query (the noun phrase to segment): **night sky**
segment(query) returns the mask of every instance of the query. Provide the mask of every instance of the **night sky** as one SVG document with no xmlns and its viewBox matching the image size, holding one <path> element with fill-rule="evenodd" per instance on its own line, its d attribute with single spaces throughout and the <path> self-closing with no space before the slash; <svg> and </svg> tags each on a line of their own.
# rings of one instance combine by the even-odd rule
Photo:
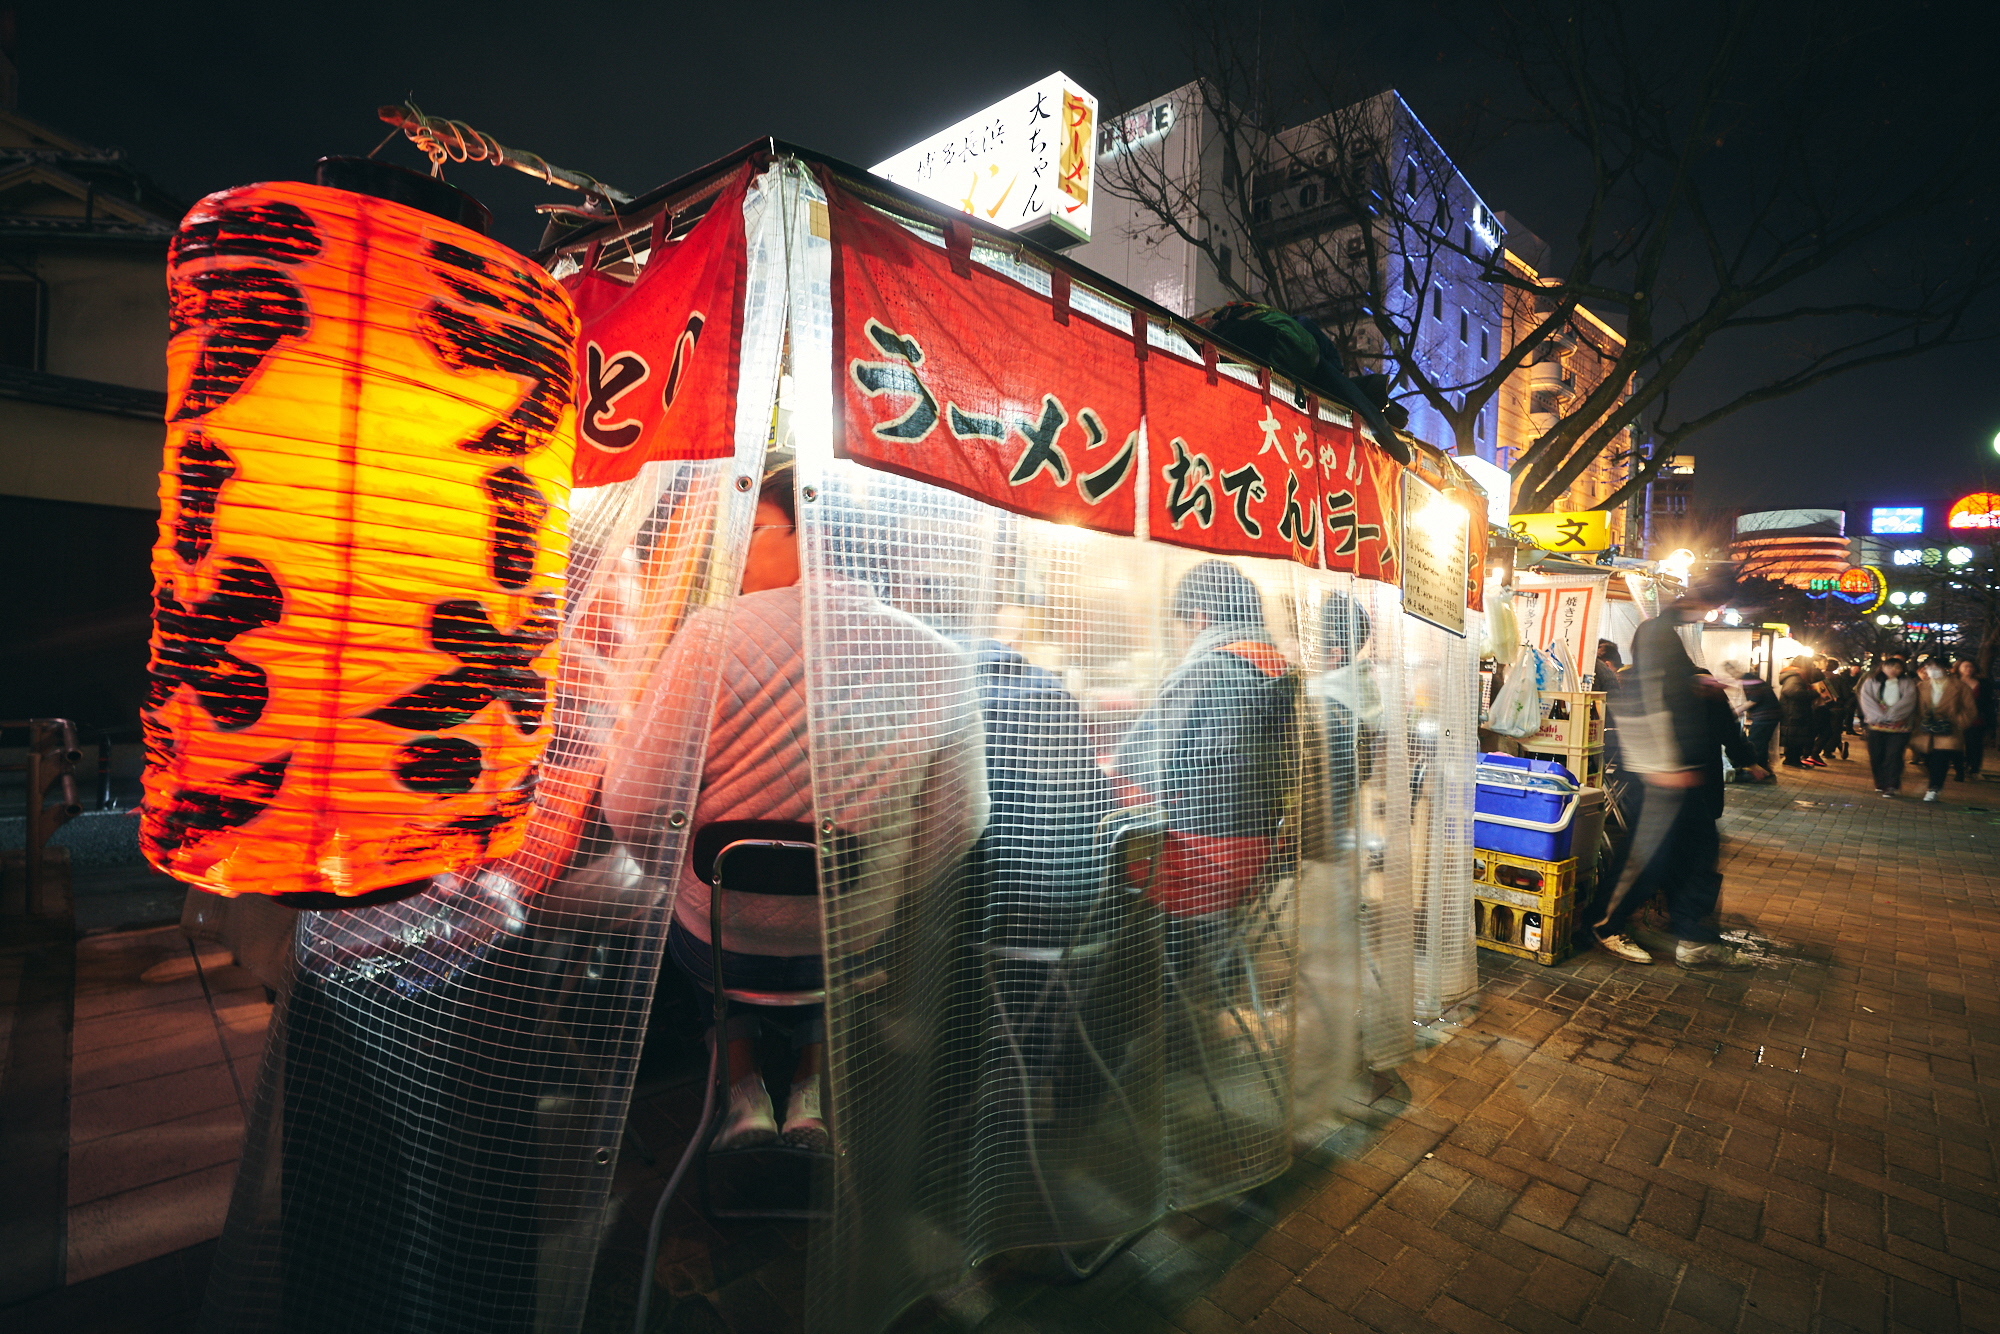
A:
<svg viewBox="0 0 2000 1334">
<path fill-rule="evenodd" d="M 326 153 L 367 153 L 386 132 L 373 109 L 410 96 L 427 111 L 466 120 L 502 140 L 638 193 L 768 133 L 867 165 L 1059 67 L 1094 90 L 1107 114 L 1186 82 L 1192 69 L 1166 5 L 1118 2 L 1076 6 L 988 3 L 979 6 L 781 5 L 731 4 L 239 5 L 40 4 L 18 16 L 22 113 L 99 146 L 124 148 L 139 169 L 189 202 L 210 190 L 266 178 L 310 178 L 312 160 Z M 1929 503 L 1983 487 L 2000 489 L 2000 460 L 1990 443 L 2000 424 L 2000 347 L 1987 343 L 1867 371 L 1743 413 L 1695 439 L 1699 507 L 1845 506 L 1851 532 L 1863 529 L 1868 504 Z M 1447 144 L 1484 199 L 1554 241 L 1571 225 L 1568 183 L 1550 177 L 1549 156 L 1517 140 L 1470 153 L 1450 140 L 1457 107 L 1497 77 L 1471 46 L 1433 19 L 1397 17 L 1356 55 L 1357 78 L 1399 88 Z M 468 164 L 450 175 L 494 208 L 503 240 L 530 245 L 541 229 L 532 204 L 576 200 L 521 176 Z M 1729 362 L 1698 370 L 1690 388 L 1718 385 L 1783 348 L 1733 347 Z M 417 167 L 424 160 L 399 139 L 383 156 Z M 1893 109 L 1921 133 L 1922 100 Z M 1349 41 L 1348 30 L 1328 19 L 1326 41 Z"/>
</svg>

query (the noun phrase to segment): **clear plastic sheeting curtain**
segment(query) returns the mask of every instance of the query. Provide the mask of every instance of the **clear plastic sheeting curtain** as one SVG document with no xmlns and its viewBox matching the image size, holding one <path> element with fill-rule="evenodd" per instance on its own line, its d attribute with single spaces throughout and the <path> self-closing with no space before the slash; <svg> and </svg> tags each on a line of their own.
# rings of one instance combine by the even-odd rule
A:
<svg viewBox="0 0 2000 1334">
<path fill-rule="evenodd" d="M 1468 612 L 1466 634 L 1461 637 L 1414 620 L 1407 624 L 1408 751 L 1411 763 L 1411 844 L 1415 856 L 1414 1011 L 1417 1020 L 1432 1020 L 1475 988 L 1476 964 L 1471 921 L 1473 795 L 1476 771 L 1479 613 Z"/>
<path fill-rule="evenodd" d="M 519 855 L 437 883 L 404 903 L 299 918 L 293 964 L 270 1031 L 248 1140 L 204 1315 L 205 1329 L 235 1331 L 563 1331 L 579 1327 L 655 979 L 712 703 L 719 632 L 735 589 L 772 412 L 786 296 L 783 237 L 765 191 L 754 188 L 744 210 L 752 248 L 735 460 L 649 464 L 633 480 L 577 494 L 561 675 L 553 689 L 552 738 L 529 840 Z M 608 824 L 606 794 L 616 788 L 631 818 Z"/>
<path fill-rule="evenodd" d="M 828 1219 L 812 1233 L 809 1330 L 874 1330 L 987 1255 L 1019 1246 L 1089 1248 L 1147 1228 L 1168 1211 L 1231 1195 L 1282 1172 L 1293 1150 L 1300 896 L 1323 888 L 1336 844 L 1349 867 L 1345 927 L 1393 957 L 1368 1005 L 1395 1004 L 1405 1043 L 1410 1029 L 1409 897 L 1397 847 L 1407 839 L 1406 762 L 1385 758 L 1364 785 L 1378 833 L 1330 835 L 1331 808 L 1307 799 L 1319 738 L 1312 672 L 1327 672 L 1320 605 L 1339 578 L 1264 559 L 1223 559 L 1015 516 L 950 492 L 834 459 L 821 404 L 830 403 L 826 241 L 801 224 L 792 341 L 813 790 L 825 899 L 828 1057 L 836 1157 L 824 1187 Z M 1378 688 L 1396 689 L 1395 598 L 1355 590 L 1389 631 L 1360 648 Z M 1321 988 L 1354 1030 L 1363 988 L 1351 974 Z M 1366 896 L 1397 901 L 1357 924 Z M 1353 1030 L 1343 1040 L 1353 1065 L 1363 1044 Z"/>
</svg>

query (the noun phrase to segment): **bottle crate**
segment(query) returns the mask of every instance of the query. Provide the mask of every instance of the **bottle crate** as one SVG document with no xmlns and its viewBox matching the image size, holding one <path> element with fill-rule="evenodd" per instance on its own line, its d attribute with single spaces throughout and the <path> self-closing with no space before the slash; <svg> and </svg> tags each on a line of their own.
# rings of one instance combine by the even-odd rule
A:
<svg viewBox="0 0 2000 1334">
<path fill-rule="evenodd" d="M 1478 947 L 1532 960 L 1546 967 L 1561 962 L 1570 955 L 1575 922 L 1573 900 L 1563 898 L 1559 912 L 1543 912 L 1508 901 L 1488 899 L 1483 889 L 1474 893 L 1475 941 Z"/>
<path fill-rule="evenodd" d="M 1604 738 L 1605 693 L 1584 691 L 1551 691 L 1543 694 L 1546 707 L 1540 729 L 1521 741 L 1523 750 L 1582 750 L 1602 746 Z"/>
<path fill-rule="evenodd" d="M 1547 967 L 1569 957 L 1579 904 L 1577 885 L 1578 861 L 1574 858 L 1553 862 L 1475 849 L 1473 886 L 1475 939 L 1479 947 L 1533 960 Z"/>
</svg>

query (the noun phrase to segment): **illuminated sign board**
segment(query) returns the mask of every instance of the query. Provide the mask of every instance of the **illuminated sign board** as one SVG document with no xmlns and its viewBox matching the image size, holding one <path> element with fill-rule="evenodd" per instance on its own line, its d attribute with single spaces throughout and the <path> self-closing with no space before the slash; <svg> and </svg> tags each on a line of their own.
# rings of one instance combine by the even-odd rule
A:
<svg viewBox="0 0 2000 1334">
<path fill-rule="evenodd" d="M 1169 98 L 1106 121 L 1098 132 L 1098 152 L 1101 157 L 1107 157 L 1161 138 L 1171 130 L 1175 120 L 1173 101 Z"/>
<path fill-rule="evenodd" d="M 1604 511 L 1560 512 L 1512 515 L 1509 526 L 1515 534 L 1526 537 L 1545 550 L 1553 552 L 1596 552 L 1605 550 L 1612 545 L 1608 514 Z"/>
<path fill-rule="evenodd" d="M 874 166 L 872 172 L 953 208 L 1058 246 L 1091 238 L 1093 174 L 1098 139 L 1096 98 L 1058 72 Z"/>
<path fill-rule="evenodd" d="M 1923 533 L 1924 512 L 1923 507 L 1877 507 L 1872 510 L 1871 532 L 1876 535 L 1906 535 Z"/>
<path fill-rule="evenodd" d="M 2000 493 L 1982 492 L 1968 495 L 1957 501 L 1951 508 L 1947 522 L 1948 527 L 1955 530 L 1978 529 L 2000 529 Z"/>
<path fill-rule="evenodd" d="M 1808 581 L 1807 596 L 1817 598 L 1833 597 L 1857 607 L 1864 613 L 1871 612 L 1881 605 L 1886 595 L 1886 577 L 1879 568 L 1872 566 L 1851 566 L 1833 578 L 1813 578 Z"/>
</svg>

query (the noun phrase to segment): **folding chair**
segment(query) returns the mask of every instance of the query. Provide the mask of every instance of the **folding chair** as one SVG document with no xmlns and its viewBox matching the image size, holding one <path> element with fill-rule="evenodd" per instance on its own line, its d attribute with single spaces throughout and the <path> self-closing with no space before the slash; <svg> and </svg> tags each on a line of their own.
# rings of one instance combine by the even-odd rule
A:
<svg viewBox="0 0 2000 1334">
<path fill-rule="evenodd" d="M 710 1147 L 724 1120 L 728 1097 L 727 1026 L 731 1003 L 779 1009 L 825 1003 L 826 990 L 764 991 L 730 986 L 724 969 L 724 925 L 726 901 L 739 896 L 809 897 L 819 894 L 818 855 L 812 827 L 806 823 L 769 821 L 719 821 L 696 830 L 690 861 L 696 876 L 710 887 L 710 960 L 714 1014 L 708 1074 L 701 1117 L 653 1212 L 649 1227 L 635 1329 L 643 1334 L 650 1304 L 652 1277 L 667 1209 L 691 1167 L 698 1168 L 703 1209 L 711 1218 L 802 1219 L 822 1216 L 809 1208 L 717 1209 L 710 1194 L 709 1167 L 712 1158 L 766 1157 L 826 1160 L 831 1154 L 781 1143 L 717 1150 Z M 822 1062 L 822 1106 L 829 1106 Z"/>
<path fill-rule="evenodd" d="M 1113 812 L 1099 825 L 1097 891 L 1061 944 L 1025 944 L 1014 938 L 981 944 L 998 1027 L 1021 1085 L 1022 1130 L 1029 1167 L 1054 1229 L 1063 1227 L 1063 1219 L 1042 1161 L 1036 1086 L 1045 1073 L 1024 1049 L 1024 1039 L 1034 1035 L 1051 1045 L 1072 1040 L 1120 1106 L 1135 1136 L 1144 1134 L 1141 1119 L 1130 1104 L 1115 1072 L 1091 1036 L 1084 1014 L 1116 937 L 1131 924 L 1133 910 L 1143 904 L 1146 884 L 1127 873 L 1157 857 L 1164 823 L 1156 809 Z M 1087 1279 L 1141 1233 L 1111 1239 L 1095 1257 L 1080 1263 L 1064 1244 L 1054 1247 L 1074 1278 Z M 1029 1004 L 1016 1004 L 1001 981 L 1001 970 L 1025 968 L 1040 971 L 1042 983 Z M 1058 1067 L 1063 1063 L 1045 1051 L 1039 1065 Z"/>
</svg>

